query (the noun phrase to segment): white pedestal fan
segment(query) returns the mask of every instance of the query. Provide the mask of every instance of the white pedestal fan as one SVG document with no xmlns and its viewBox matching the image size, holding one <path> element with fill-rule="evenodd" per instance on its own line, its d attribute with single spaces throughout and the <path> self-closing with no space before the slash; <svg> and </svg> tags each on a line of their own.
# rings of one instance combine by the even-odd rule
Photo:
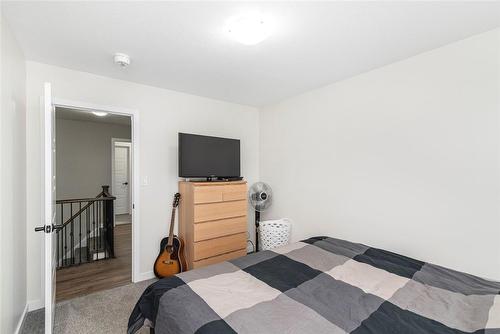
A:
<svg viewBox="0 0 500 334">
<path fill-rule="evenodd" d="M 267 184 L 263 182 L 257 182 L 252 185 L 249 189 L 248 196 L 250 204 L 255 210 L 255 252 L 259 252 L 259 231 L 258 233 L 260 218 L 260 213 L 264 211 L 269 208 L 272 203 L 272 191 L 271 187 Z"/>
</svg>

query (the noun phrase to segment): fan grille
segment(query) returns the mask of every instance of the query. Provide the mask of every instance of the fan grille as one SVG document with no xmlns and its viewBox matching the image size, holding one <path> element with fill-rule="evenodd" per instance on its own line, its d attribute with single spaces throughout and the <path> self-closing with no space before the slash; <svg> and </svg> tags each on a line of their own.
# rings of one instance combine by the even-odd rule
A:
<svg viewBox="0 0 500 334">
<path fill-rule="evenodd" d="M 267 184 L 263 182 L 257 182 L 252 185 L 249 190 L 249 201 L 251 205 L 255 210 L 260 212 L 266 210 L 272 203 L 272 191 L 271 187 Z"/>
</svg>

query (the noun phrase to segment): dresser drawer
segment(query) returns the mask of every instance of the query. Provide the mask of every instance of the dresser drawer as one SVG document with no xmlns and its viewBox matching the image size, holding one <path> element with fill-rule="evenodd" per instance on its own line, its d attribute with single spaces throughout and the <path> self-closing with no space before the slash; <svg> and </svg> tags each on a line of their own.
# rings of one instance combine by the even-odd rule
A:
<svg viewBox="0 0 500 334">
<path fill-rule="evenodd" d="M 246 200 L 247 198 L 247 189 L 246 184 L 239 184 L 237 185 L 231 185 L 223 186 L 223 191 L 222 198 L 223 196 L 223 201 Z"/>
<path fill-rule="evenodd" d="M 227 253 L 220 255 L 197 261 L 193 262 L 193 269 L 199 268 L 205 266 L 226 261 L 237 258 L 247 255 L 246 250 L 247 249 L 242 249 L 236 251 Z"/>
<path fill-rule="evenodd" d="M 194 205 L 194 222 L 196 223 L 205 221 L 216 220 L 241 216 L 246 216 L 247 212 L 247 200 L 241 200 L 239 201 L 222 202 L 203 204 L 198 204 Z"/>
<path fill-rule="evenodd" d="M 223 202 L 223 191 L 224 186 L 200 186 L 198 187 L 194 187 L 193 195 L 194 199 L 194 204 L 206 203 Z"/>
<path fill-rule="evenodd" d="M 246 233 L 233 234 L 235 235 L 226 236 L 215 239 L 208 240 L 196 242 L 194 244 L 194 249 L 193 260 L 197 261 L 211 257 L 227 253 L 243 249 L 246 249 L 246 242 L 247 238 Z"/>
<path fill-rule="evenodd" d="M 247 220 L 246 216 L 239 217 L 219 220 L 198 223 L 194 225 L 194 241 L 197 242 L 198 241 L 211 239 L 234 234 L 239 233 L 243 233 L 247 231 Z"/>
</svg>

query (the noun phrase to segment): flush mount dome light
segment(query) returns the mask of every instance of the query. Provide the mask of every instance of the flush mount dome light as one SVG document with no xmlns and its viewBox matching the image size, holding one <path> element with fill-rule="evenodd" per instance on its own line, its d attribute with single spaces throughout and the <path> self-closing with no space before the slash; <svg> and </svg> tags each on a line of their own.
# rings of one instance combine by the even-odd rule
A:
<svg viewBox="0 0 500 334">
<path fill-rule="evenodd" d="M 228 20 L 227 31 L 230 37 L 236 41 L 246 45 L 254 45 L 259 43 L 268 38 L 271 32 L 269 19 L 265 18 L 261 15 L 255 14 L 245 15 L 237 16 Z"/>
<path fill-rule="evenodd" d="M 95 112 L 91 112 L 95 115 L 99 117 L 103 117 L 108 115 L 108 113 L 107 112 L 93 111 Z"/>
</svg>

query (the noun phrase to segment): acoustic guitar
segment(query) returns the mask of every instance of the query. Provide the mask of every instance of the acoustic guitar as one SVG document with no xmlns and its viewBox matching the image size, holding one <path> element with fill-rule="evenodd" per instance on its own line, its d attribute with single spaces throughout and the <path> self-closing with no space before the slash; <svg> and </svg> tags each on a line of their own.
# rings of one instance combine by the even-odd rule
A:
<svg viewBox="0 0 500 334">
<path fill-rule="evenodd" d="M 184 255 L 184 243 L 180 238 L 173 234 L 175 219 L 176 208 L 179 206 L 180 194 L 176 192 L 172 205 L 172 209 L 169 236 L 161 240 L 160 247 L 160 252 L 154 264 L 154 275 L 159 278 L 170 277 L 183 271 L 187 270 L 186 261 Z"/>
</svg>

